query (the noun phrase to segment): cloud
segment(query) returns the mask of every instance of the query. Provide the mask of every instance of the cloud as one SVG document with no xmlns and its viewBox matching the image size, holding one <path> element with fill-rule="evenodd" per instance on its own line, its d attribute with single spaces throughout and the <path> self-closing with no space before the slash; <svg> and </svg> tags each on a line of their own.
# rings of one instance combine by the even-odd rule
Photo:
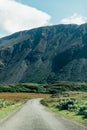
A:
<svg viewBox="0 0 87 130">
<path fill-rule="evenodd" d="M 49 22 L 51 18 L 51 16 L 46 13 L 39 10 L 30 6 L 24 5 L 15 1 L 16 0 L 0 0 L 0 35 L 13 33 L 18 31 L 25 30 L 41 26 L 47 25 Z"/>
<path fill-rule="evenodd" d="M 63 18 L 60 22 L 60 23 L 65 24 L 78 24 L 79 25 L 87 22 L 87 17 L 84 17 L 76 13 L 73 14 L 73 15 L 67 18 Z"/>
</svg>

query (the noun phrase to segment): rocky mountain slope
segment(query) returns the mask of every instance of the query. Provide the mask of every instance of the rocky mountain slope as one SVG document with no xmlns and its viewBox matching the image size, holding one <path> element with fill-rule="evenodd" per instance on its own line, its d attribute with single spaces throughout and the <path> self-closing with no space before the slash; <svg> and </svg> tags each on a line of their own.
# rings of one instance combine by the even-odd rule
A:
<svg viewBox="0 0 87 130">
<path fill-rule="evenodd" d="M 27 31 L 19 32 L 9 36 L 0 39 L 0 83 L 8 83 L 29 82 L 37 82 L 39 83 L 59 81 L 87 81 L 87 24 L 84 24 L 79 26 L 77 25 L 61 25 L 42 27 L 38 28 Z"/>
</svg>

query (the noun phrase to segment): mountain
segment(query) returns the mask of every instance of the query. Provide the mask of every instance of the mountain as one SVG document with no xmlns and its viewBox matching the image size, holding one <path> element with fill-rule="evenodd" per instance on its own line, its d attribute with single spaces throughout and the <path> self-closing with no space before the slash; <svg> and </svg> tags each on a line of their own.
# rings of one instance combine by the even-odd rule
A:
<svg viewBox="0 0 87 130">
<path fill-rule="evenodd" d="M 0 39 L 0 83 L 10 83 L 29 82 L 33 82 L 42 83 L 58 81 L 87 81 L 87 24 L 77 25 L 73 25 L 69 24 L 71 25 L 59 25 L 43 27 L 38 28 L 27 31 L 25 31 L 19 32 L 14 34 Z"/>
</svg>

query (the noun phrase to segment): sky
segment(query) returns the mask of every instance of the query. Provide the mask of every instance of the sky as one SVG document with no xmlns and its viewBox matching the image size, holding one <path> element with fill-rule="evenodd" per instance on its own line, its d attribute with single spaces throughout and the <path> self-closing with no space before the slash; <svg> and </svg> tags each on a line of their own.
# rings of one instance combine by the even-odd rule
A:
<svg viewBox="0 0 87 130">
<path fill-rule="evenodd" d="M 34 28 L 40 27 L 41 26 L 45 26 L 59 24 L 77 24 L 79 25 L 87 22 L 87 0 L 42 0 L 44 1 L 40 0 L 0 0 L 0 37 L 3 37 L 19 31 L 28 30 Z"/>
</svg>

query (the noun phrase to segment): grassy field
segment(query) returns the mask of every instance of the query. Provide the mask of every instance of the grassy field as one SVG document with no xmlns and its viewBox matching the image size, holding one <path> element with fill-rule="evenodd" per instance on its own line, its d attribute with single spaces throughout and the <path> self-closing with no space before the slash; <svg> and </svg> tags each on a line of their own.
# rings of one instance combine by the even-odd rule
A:
<svg viewBox="0 0 87 130">
<path fill-rule="evenodd" d="M 59 115 L 63 116 L 74 121 L 76 121 L 83 124 L 87 126 L 87 92 L 63 92 L 62 94 L 58 94 L 55 96 L 50 97 L 52 98 L 42 100 L 41 102 L 46 106 L 52 111 L 58 114 Z"/>
</svg>

